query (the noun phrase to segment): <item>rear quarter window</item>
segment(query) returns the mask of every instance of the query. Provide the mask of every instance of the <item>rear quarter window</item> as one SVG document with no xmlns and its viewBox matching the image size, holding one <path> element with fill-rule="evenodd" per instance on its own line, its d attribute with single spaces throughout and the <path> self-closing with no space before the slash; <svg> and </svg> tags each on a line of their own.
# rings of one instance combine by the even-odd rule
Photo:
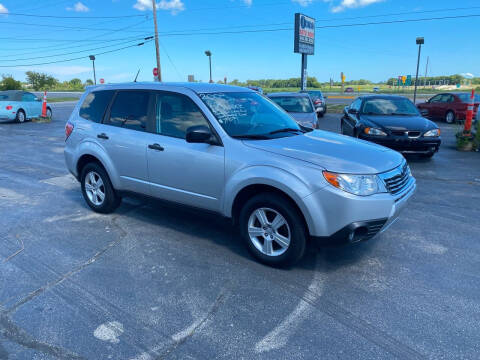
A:
<svg viewBox="0 0 480 360">
<path fill-rule="evenodd" d="M 113 90 L 107 90 L 103 91 L 98 91 L 89 93 L 85 98 L 79 110 L 79 114 L 82 118 L 98 123 L 102 122 L 106 109 L 110 102 L 113 96 L 114 92 Z"/>
</svg>

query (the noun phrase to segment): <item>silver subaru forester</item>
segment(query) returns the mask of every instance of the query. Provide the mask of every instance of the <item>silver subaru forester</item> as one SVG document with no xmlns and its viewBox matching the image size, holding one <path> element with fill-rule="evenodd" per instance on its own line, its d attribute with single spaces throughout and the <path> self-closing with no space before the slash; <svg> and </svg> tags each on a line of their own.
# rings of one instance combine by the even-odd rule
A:
<svg viewBox="0 0 480 360">
<path fill-rule="evenodd" d="M 251 254 L 263 263 L 279 266 L 291 265 L 300 259 L 304 253 L 308 238 L 352 242 L 370 239 L 391 225 L 414 192 L 416 185 L 404 158 L 397 152 L 372 143 L 324 131 L 307 129 L 298 124 L 282 109 L 264 96 L 245 88 L 224 85 L 193 83 L 130 83 L 89 87 L 76 106 L 66 125 L 65 159 L 68 169 L 80 182 L 85 201 L 94 211 L 105 213 L 114 211 L 124 195 L 135 193 L 211 211 L 232 219 Z"/>
</svg>

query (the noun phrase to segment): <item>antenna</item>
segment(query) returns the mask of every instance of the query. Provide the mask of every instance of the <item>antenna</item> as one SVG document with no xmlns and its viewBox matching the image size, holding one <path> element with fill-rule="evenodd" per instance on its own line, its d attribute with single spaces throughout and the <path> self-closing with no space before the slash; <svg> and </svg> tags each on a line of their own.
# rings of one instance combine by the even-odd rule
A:
<svg viewBox="0 0 480 360">
<path fill-rule="evenodd" d="M 139 69 L 135 77 L 134 82 L 137 82 L 138 74 L 139 76 L 140 69 Z"/>
</svg>

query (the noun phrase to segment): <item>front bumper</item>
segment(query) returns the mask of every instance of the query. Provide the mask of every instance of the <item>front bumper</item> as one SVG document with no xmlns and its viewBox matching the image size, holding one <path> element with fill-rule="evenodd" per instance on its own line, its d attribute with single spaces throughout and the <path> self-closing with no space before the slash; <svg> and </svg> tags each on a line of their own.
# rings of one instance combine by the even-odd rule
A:
<svg viewBox="0 0 480 360">
<path fill-rule="evenodd" d="M 366 136 L 360 135 L 359 138 L 387 147 L 402 153 L 413 153 L 424 154 L 428 153 L 437 152 L 441 144 L 441 138 L 439 137 L 434 138 L 422 137 L 415 138 L 401 137 L 387 136 L 389 137 L 380 137 Z"/>
<path fill-rule="evenodd" d="M 402 191 L 394 195 L 387 193 L 382 193 L 370 196 L 356 196 L 330 186 L 326 187 L 304 199 L 310 211 L 315 211 L 312 215 L 313 223 L 309 227 L 311 237 L 324 243 L 340 243 L 365 241 L 388 229 L 398 218 L 416 189 L 416 183 L 414 178 L 410 177 L 406 186 Z"/>
</svg>

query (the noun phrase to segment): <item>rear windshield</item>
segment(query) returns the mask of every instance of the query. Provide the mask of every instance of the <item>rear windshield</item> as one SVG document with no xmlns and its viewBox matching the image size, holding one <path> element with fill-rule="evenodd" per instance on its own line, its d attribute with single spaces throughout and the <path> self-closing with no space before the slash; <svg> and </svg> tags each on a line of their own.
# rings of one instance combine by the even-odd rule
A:
<svg viewBox="0 0 480 360">
<path fill-rule="evenodd" d="M 461 94 L 457 94 L 458 98 L 463 102 L 465 103 L 469 103 L 470 101 L 470 96 L 472 95 L 463 93 Z M 480 102 L 480 95 L 475 95 L 474 100 L 476 102 Z"/>
<path fill-rule="evenodd" d="M 310 101 L 307 97 L 293 96 L 275 96 L 270 99 L 283 108 L 285 111 L 295 113 L 307 113 L 314 112 Z"/>
</svg>

